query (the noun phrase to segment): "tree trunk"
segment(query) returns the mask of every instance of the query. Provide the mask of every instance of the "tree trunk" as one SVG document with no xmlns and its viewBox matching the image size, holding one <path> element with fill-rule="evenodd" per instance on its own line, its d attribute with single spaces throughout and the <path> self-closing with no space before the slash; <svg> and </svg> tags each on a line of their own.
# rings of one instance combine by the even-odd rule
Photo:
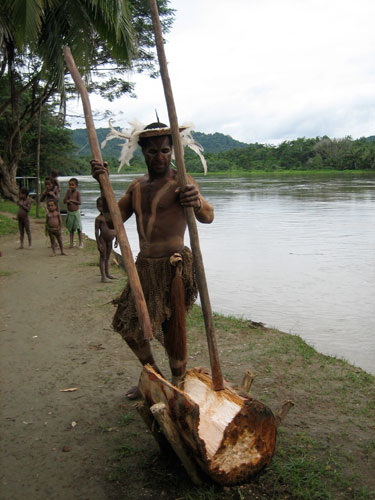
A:
<svg viewBox="0 0 375 500">
<path fill-rule="evenodd" d="M 18 198 L 19 190 L 16 179 L 16 174 L 18 162 L 15 165 L 14 162 L 7 168 L 3 159 L 0 156 L 0 190 L 3 197 L 17 203 Z"/>
</svg>

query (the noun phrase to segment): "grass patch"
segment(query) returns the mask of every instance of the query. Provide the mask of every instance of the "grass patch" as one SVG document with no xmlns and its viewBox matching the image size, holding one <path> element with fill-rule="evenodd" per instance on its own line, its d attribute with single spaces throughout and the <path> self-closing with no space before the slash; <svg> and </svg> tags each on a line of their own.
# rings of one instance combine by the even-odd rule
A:
<svg viewBox="0 0 375 500">
<path fill-rule="evenodd" d="M 17 204 L 11 201 L 7 200 L 0 199 L 0 212 L 5 212 L 13 214 L 17 214 L 19 208 Z M 36 215 L 36 204 L 34 200 L 33 199 L 29 215 L 30 217 L 37 218 Z M 43 219 L 45 218 L 45 214 L 43 209 L 40 205 L 39 208 L 39 214 L 38 219 Z"/>
<path fill-rule="evenodd" d="M 13 273 L 14 275 L 14 272 L 2 270 L 0 270 L 0 277 L 7 277 L 12 275 Z"/>
<path fill-rule="evenodd" d="M 1 214 L 0 215 L 0 236 L 17 233 L 18 229 L 18 222 L 8 217 Z"/>
</svg>

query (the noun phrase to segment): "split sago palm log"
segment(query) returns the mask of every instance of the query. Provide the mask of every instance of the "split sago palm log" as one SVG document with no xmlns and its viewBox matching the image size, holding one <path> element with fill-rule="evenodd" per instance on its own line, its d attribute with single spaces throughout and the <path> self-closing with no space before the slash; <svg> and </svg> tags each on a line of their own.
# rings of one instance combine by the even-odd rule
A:
<svg viewBox="0 0 375 500">
<path fill-rule="evenodd" d="M 176 388 L 154 371 L 150 365 L 145 365 L 140 378 L 139 388 L 145 402 L 150 408 L 158 403 L 162 403 L 169 416 L 168 424 L 180 437 L 180 446 L 184 447 L 188 456 L 192 456 L 199 467 L 215 482 L 225 485 L 234 484 L 245 480 L 257 473 L 269 463 L 273 455 L 276 441 L 276 418 L 268 407 L 253 398 L 240 396 L 232 388 L 226 387 L 221 391 L 213 391 L 212 378 L 200 368 L 188 370 L 181 388 Z"/>
</svg>

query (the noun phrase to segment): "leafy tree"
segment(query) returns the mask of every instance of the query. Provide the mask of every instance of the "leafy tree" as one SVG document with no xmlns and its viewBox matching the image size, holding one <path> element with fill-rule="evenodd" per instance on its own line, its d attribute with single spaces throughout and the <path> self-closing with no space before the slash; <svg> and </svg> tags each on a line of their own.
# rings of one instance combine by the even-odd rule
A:
<svg viewBox="0 0 375 500">
<path fill-rule="evenodd" d="M 0 188 L 5 198 L 16 199 L 18 189 L 15 178 L 23 150 L 23 140 L 39 113 L 39 109 L 49 103 L 60 111 L 63 122 L 66 99 L 75 91 L 66 75 L 61 47 L 69 44 L 77 65 L 86 78 L 89 91 L 96 91 L 112 99 L 126 92 L 132 92 L 134 87 L 128 82 L 123 80 L 124 72 L 133 67 L 138 71 L 147 70 L 154 74 L 154 56 L 152 52 L 153 40 L 150 30 L 151 22 L 144 0 L 119 0 L 111 2 L 103 0 L 10 0 L 3 0 L 0 10 L 0 49 L 3 61 L 0 68 L 0 125 L 3 129 L 2 142 L 2 152 L 0 156 Z M 159 0 L 160 12 L 165 32 L 171 24 L 173 11 L 167 8 L 168 0 Z"/>
</svg>

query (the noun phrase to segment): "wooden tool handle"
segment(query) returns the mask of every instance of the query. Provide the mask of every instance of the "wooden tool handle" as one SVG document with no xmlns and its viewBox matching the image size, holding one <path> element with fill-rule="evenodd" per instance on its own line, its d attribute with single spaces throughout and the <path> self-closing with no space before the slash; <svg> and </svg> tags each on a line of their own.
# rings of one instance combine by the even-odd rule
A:
<svg viewBox="0 0 375 500">
<path fill-rule="evenodd" d="M 120 212 L 108 175 L 103 173 L 99 177 L 99 181 L 111 215 L 130 285 L 134 298 L 139 321 L 145 339 L 152 339 L 152 329 L 147 307 L 129 243 L 125 230 Z M 94 124 L 92 114 L 88 93 L 80 74 L 77 69 L 69 47 L 65 45 L 64 50 L 64 57 L 69 70 L 81 97 L 83 106 L 89 142 L 94 160 L 102 162 L 102 158 Z"/>
<path fill-rule="evenodd" d="M 212 373 L 213 386 L 215 390 L 222 390 L 224 387 L 217 349 L 213 319 L 202 256 L 199 243 L 199 239 L 194 211 L 193 207 L 186 207 L 185 212 L 187 220 L 191 244 L 197 275 L 198 285 L 204 318 Z M 150 7 L 160 68 L 171 128 L 173 144 L 175 155 L 179 183 L 181 187 L 185 187 L 187 183 L 187 177 L 184 160 L 183 148 L 180 137 L 176 112 L 172 90 L 168 72 L 161 27 L 156 0 L 149 0 Z"/>
</svg>

